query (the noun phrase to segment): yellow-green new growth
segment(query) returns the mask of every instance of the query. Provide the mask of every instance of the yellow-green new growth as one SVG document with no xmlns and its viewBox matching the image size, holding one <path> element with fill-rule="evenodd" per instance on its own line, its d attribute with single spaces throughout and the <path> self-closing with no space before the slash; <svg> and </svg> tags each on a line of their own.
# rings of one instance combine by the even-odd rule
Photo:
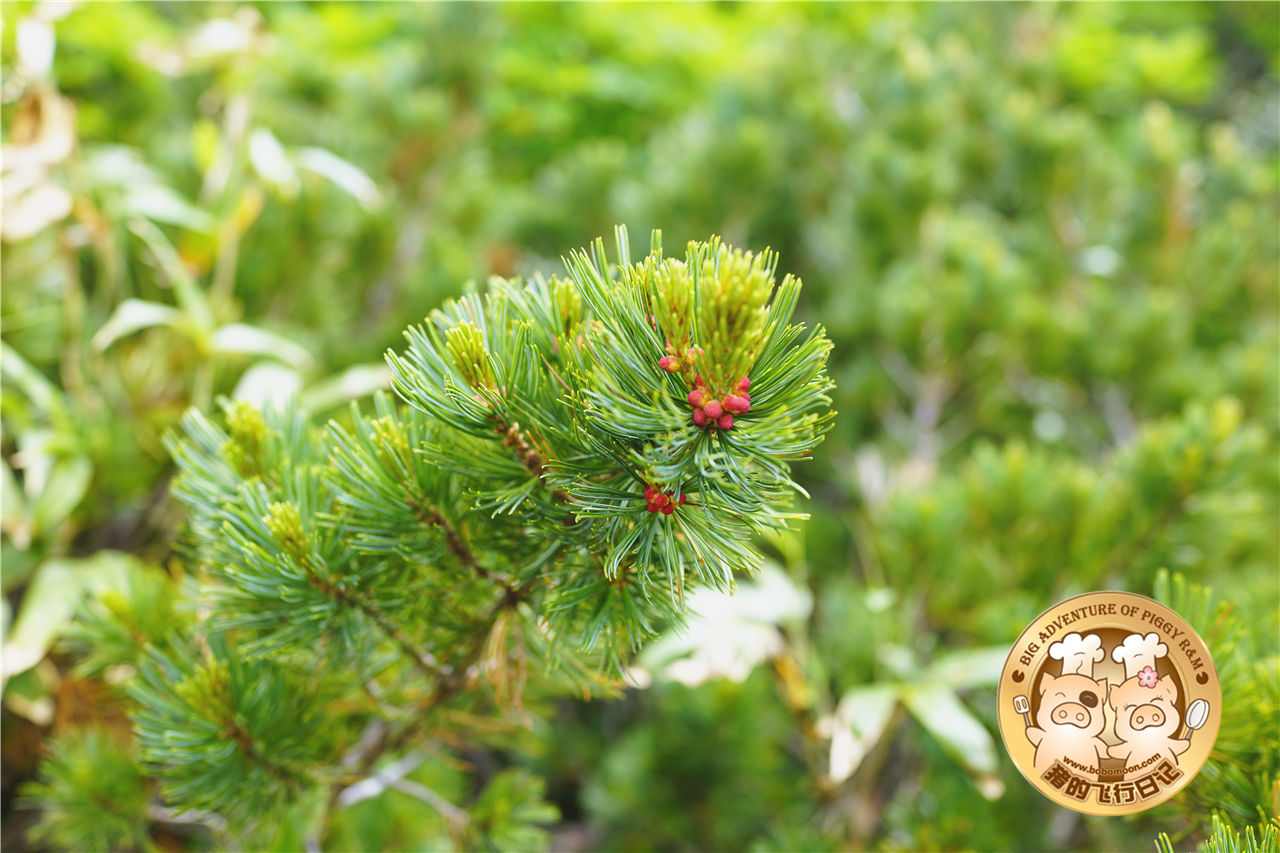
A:
<svg viewBox="0 0 1280 853">
<path fill-rule="evenodd" d="M 554 298 L 560 321 L 560 331 L 564 334 L 569 334 L 575 325 L 581 322 L 583 315 L 583 307 L 582 298 L 571 280 L 557 278 L 554 282 Z"/>
<path fill-rule="evenodd" d="M 306 534 L 302 524 L 299 509 L 295 504 L 287 502 L 277 502 L 269 505 L 267 514 L 263 520 L 281 550 L 300 563 L 305 561 L 309 554 L 309 547 Z"/>
<path fill-rule="evenodd" d="M 230 722 L 234 716 L 234 701 L 232 695 L 230 672 L 227 662 L 210 660 L 199 664 L 191 674 L 174 687 L 174 692 L 193 707 L 209 708 L 212 717 Z"/>
<path fill-rule="evenodd" d="M 496 385 L 486 349 L 483 334 L 478 328 L 467 322 L 463 322 L 446 331 L 446 347 L 453 360 L 455 365 L 467 383 L 473 388 L 492 388 Z"/>
<path fill-rule="evenodd" d="M 724 246 L 716 237 L 704 247 L 698 283 L 699 299 L 697 338 L 702 350 L 697 359 L 698 371 L 714 397 L 733 392 L 742 378 L 747 376 L 760 353 L 768 320 L 768 302 L 774 287 L 774 255 L 768 250 L 758 255 Z"/>
<path fill-rule="evenodd" d="M 371 438 L 381 462 L 390 468 L 397 470 L 407 470 L 411 455 L 409 439 L 402 425 L 391 417 L 379 417 L 369 421 L 372 432 Z"/>
<path fill-rule="evenodd" d="M 240 475 L 247 478 L 262 475 L 262 453 L 263 445 L 268 434 L 268 429 L 261 413 L 250 404 L 242 400 L 237 400 L 227 409 L 227 420 L 229 439 L 223 450 L 224 456 Z"/>
<path fill-rule="evenodd" d="M 669 259 L 660 263 L 646 262 L 647 271 L 651 276 L 656 297 L 655 314 L 660 327 L 667 338 L 668 352 L 683 359 L 689 346 L 693 324 L 694 296 L 692 282 L 685 264 L 679 260 Z"/>
</svg>

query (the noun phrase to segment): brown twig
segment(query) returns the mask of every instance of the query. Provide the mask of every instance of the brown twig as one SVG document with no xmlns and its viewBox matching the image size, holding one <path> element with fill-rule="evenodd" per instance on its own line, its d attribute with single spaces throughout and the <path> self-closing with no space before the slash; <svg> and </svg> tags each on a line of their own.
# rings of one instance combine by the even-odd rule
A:
<svg viewBox="0 0 1280 853">
<path fill-rule="evenodd" d="M 495 421 L 496 431 L 503 436 L 503 444 L 512 450 L 521 464 L 537 478 L 545 484 L 545 455 L 533 446 L 528 436 L 522 431 L 518 422 L 508 424 L 498 417 Z M 551 494 L 562 503 L 569 503 L 570 497 L 564 490 L 552 489 Z"/>
<path fill-rule="evenodd" d="M 389 620 L 373 602 L 362 596 L 346 589 L 332 579 L 323 575 L 309 557 L 301 560 L 311 585 L 326 596 L 365 615 L 390 639 L 395 642 L 407 658 L 426 675 L 433 676 L 448 670 L 430 652 L 417 648 L 406 634 Z"/>
<path fill-rule="evenodd" d="M 331 788 L 324 814 L 324 823 L 319 832 L 320 841 L 328 831 L 329 817 L 343 791 L 351 784 L 365 777 L 383 755 L 401 748 L 411 741 L 422 730 L 430 711 L 453 698 L 467 686 L 469 672 L 483 652 L 492 626 L 503 611 L 518 607 L 532 592 L 536 579 L 530 579 L 518 587 L 507 586 L 502 597 L 491 609 L 485 618 L 476 624 L 476 631 L 466 652 L 458 662 L 447 671 L 440 671 L 434 688 L 416 708 L 415 716 L 393 733 L 389 728 L 383 727 L 377 730 L 376 737 L 362 740 L 365 747 L 352 752 L 352 770 L 341 779 L 334 782 Z"/>
</svg>

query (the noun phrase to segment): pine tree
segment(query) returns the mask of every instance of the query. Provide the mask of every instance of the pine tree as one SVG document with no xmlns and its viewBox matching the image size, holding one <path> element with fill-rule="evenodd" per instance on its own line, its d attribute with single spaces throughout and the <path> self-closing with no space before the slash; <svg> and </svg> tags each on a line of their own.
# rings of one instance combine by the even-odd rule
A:
<svg viewBox="0 0 1280 853">
<path fill-rule="evenodd" d="M 190 511 L 184 555 L 195 579 L 176 600 L 173 586 L 142 576 L 114 601 L 89 606 L 68 644 L 87 672 L 123 671 L 134 737 L 132 757 L 100 731 L 59 743 L 40 783 L 29 788 L 45 841 L 68 848 L 147 847 L 149 825 L 202 826 L 218 844 L 281 846 L 294 837 L 324 845 L 334 811 L 391 786 L 420 798 L 440 813 L 442 832 L 462 846 L 528 846 L 539 841 L 537 825 L 555 819 L 535 779 L 511 770 L 492 779 L 479 797 L 455 802 L 407 776 L 428 760 L 430 744 L 457 743 L 502 716 L 520 716 L 526 695 L 607 694 L 617 687 L 627 656 L 656 631 L 683 623 L 685 597 L 700 586 L 728 589 L 760 561 L 752 536 L 799 519 L 789 465 L 808 456 L 831 424 L 826 337 L 791 322 L 802 283 L 791 275 L 775 282 L 776 256 L 738 251 L 713 238 L 669 259 L 656 232 L 648 256 L 633 262 L 623 229 L 611 264 L 600 241 L 567 257 L 565 278 L 493 282 L 450 303 L 406 331 L 407 350 L 388 355 L 397 400 L 383 393 L 367 412 L 353 406 L 349 420 L 318 427 L 290 407 L 265 411 L 227 401 L 221 422 L 193 410 L 167 444 L 180 470 L 172 492 Z"/>
</svg>

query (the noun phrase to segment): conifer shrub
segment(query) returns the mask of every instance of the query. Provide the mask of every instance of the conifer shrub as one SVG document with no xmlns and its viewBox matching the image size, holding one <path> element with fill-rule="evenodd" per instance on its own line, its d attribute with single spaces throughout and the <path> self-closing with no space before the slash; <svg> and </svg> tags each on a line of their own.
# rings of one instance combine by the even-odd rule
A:
<svg viewBox="0 0 1280 853">
<path fill-rule="evenodd" d="M 66 847 L 136 846 L 153 782 L 166 815 L 202 824 L 218 843 L 273 846 L 299 837 L 322 844 L 332 816 L 367 790 L 395 784 L 436 808 L 445 834 L 462 846 L 526 846 L 557 813 L 543 801 L 540 781 L 519 772 L 497 776 L 476 796 L 452 800 L 404 771 L 443 759 L 424 755 L 522 713 L 524 695 L 601 695 L 615 690 L 626 657 L 655 632 L 683 623 L 686 595 L 704 586 L 728 591 L 760 562 L 752 537 L 800 517 L 790 465 L 808 456 L 832 422 L 825 365 L 831 342 L 791 320 L 802 283 L 790 275 L 777 282 L 775 254 L 736 250 L 713 237 L 669 258 L 655 232 L 650 253 L 636 262 L 620 228 L 615 259 L 607 259 L 602 240 L 566 258 L 567 276 L 525 281 L 497 280 L 444 306 L 406 332 L 407 349 L 388 355 L 397 399 L 383 393 L 344 423 L 312 424 L 296 410 L 226 402 L 221 419 L 193 409 L 167 444 L 180 470 L 172 492 L 190 511 L 185 551 L 194 582 L 171 610 L 196 612 L 183 631 L 120 643 L 119 618 L 82 618 L 75 647 L 115 651 L 93 665 L 137 668 L 123 683 L 132 704 L 134 775 L 108 770 L 129 758 L 89 740 L 63 746 L 33 796 L 45 806 L 42 832 Z M 68 766 L 130 786 L 130 797 L 72 797 Z"/>
</svg>

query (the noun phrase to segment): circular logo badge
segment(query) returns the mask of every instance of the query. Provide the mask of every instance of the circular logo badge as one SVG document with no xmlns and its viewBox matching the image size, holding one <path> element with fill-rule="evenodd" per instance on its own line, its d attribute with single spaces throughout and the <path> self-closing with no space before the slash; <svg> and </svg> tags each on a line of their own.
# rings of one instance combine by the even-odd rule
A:
<svg viewBox="0 0 1280 853">
<path fill-rule="evenodd" d="M 1104 815 L 1126 814 L 1146 810 L 1172 797 L 1194 777 L 1207 759 L 1219 731 L 1222 689 L 1206 644 L 1183 618 L 1165 606 L 1140 595 L 1110 591 L 1080 595 L 1058 603 L 1037 617 L 1018 639 L 1005 662 L 998 688 L 998 720 L 1004 744 L 1021 773 L 1042 793 L 1060 805 L 1085 813 Z"/>
</svg>

